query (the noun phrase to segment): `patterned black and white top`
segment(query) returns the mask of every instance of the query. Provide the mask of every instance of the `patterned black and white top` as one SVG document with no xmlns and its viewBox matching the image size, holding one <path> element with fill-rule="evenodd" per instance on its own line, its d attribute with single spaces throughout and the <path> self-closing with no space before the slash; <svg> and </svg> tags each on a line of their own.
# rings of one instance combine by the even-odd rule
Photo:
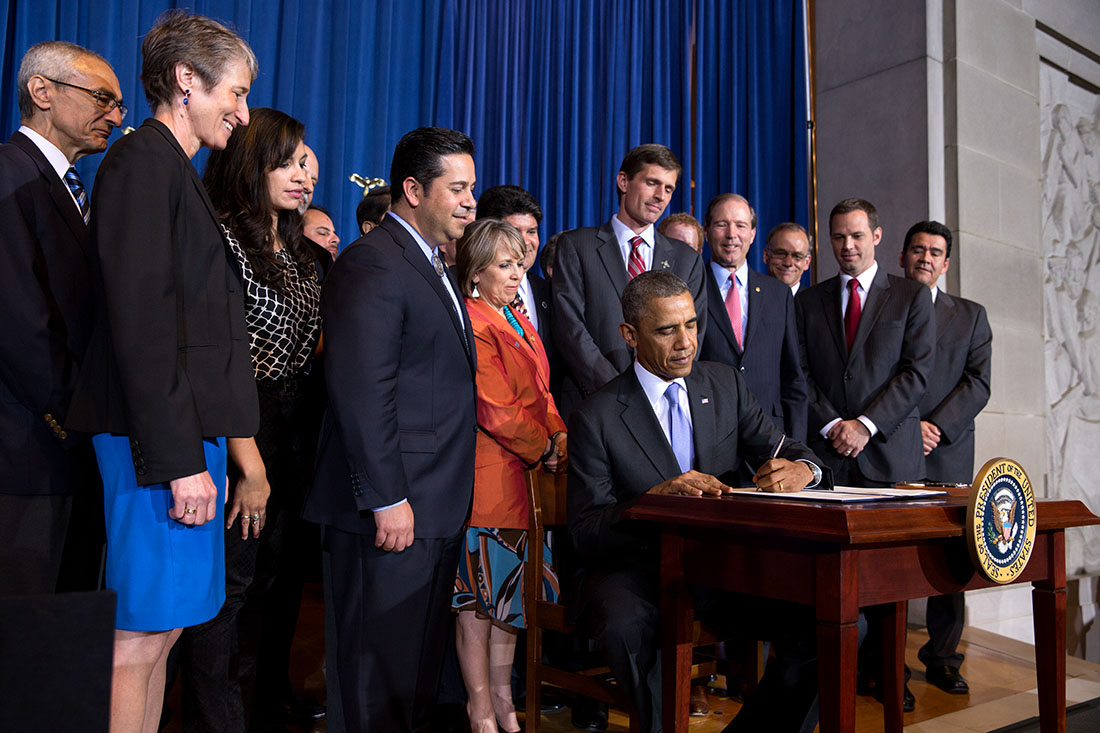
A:
<svg viewBox="0 0 1100 733">
<path fill-rule="evenodd" d="M 276 379 L 308 373 L 312 357 L 319 338 L 321 322 L 319 312 L 320 286 L 315 275 L 302 273 L 298 265 L 285 250 L 276 251 L 275 255 L 283 271 L 286 285 L 285 293 L 259 283 L 242 247 L 228 228 L 223 226 L 227 240 L 238 262 L 245 284 L 246 325 L 250 335 L 250 345 L 256 379 Z"/>
</svg>

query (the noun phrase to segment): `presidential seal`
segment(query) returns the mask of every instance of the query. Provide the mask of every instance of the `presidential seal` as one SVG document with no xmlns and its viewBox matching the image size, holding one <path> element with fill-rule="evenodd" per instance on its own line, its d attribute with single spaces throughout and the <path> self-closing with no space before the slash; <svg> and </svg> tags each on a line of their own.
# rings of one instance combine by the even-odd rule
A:
<svg viewBox="0 0 1100 733">
<path fill-rule="evenodd" d="M 973 563 L 983 576 L 996 583 L 1010 583 L 1017 579 L 1024 569 L 1032 552 L 1036 530 L 1036 505 L 1032 486 L 1025 472 L 1017 462 L 1005 458 L 995 458 L 985 464 L 974 479 L 969 499 L 967 517 L 967 543 Z"/>
</svg>

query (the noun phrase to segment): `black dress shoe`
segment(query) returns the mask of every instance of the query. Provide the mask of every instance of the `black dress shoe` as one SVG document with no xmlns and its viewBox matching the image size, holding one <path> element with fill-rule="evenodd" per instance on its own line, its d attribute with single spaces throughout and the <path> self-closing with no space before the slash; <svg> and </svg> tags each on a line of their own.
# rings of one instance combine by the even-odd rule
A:
<svg viewBox="0 0 1100 733">
<path fill-rule="evenodd" d="M 906 683 L 904 687 L 903 702 L 902 708 L 905 713 L 913 712 L 915 708 L 915 697 Z"/>
<path fill-rule="evenodd" d="M 562 712 L 567 706 L 550 692 L 544 692 L 541 697 L 540 706 L 540 713 L 544 715 Z M 514 707 L 517 712 L 526 712 L 526 694 L 514 699 Z"/>
<path fill-rule="evenodd" d="M 927 681 L 942 690 L 950 694 L 961 695 L 969 693 L 969 687 L 967 682 L 956 667 L 944 665 L 943 666 L 927 667 L 926 672 Z"/>
<path fill-rule="evenodd" d="M 327 712 L 326 706 L 302 696 L 291 694 L 284 699 L 283 704 L 284 713 L 290 720 L 314 722 L 325 719 Z"/>
<path fill-rule="evenodd" d="M 589 731 L 607 731 L 609 714 L 607 704 L 588 698 L 577 698 L 572 707 L 571 722 L 575 729 Z"/>
<path fill-rule="evenodd" d="M 860 680 L 857 684 L 857 694 L 862 695 L 869 695 L 881 703 L 883 702 L 883 690 L 881 685 L 876 681 L 872 681 Z M 903 689 L 903 693 L 902 708 L 904 713 L 913 712 L 915 708 L 915 697 L 910 690 L 906 683 Z"/>
</svg>

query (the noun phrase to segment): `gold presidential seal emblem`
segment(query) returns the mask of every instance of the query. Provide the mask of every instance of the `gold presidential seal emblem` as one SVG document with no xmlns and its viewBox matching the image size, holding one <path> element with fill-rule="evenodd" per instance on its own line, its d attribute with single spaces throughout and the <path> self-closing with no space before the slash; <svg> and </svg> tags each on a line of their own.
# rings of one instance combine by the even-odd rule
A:
<svg viewBox="0 0 1100 733">
<path fill-rule="evenodd" d="M 1032 552 L 1036 529 L 1036 507 L 1033 489 L 1024 469 L 1012 459 L 996 458 L 987 462 L 978 473 L 973 483 L 968 504 L 967 521 L 967 543 L 973 563 L 983 576 L 996 583 L 1009 583 L 1015 580 L 1024 570 Z"/>
</svg>

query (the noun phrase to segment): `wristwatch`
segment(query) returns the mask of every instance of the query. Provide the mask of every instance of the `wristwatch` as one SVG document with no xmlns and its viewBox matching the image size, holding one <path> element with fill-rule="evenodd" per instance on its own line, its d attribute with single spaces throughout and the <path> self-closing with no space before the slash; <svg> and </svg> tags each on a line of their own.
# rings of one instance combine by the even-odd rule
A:
<svg viewBox="0 0 1100 733">
<path fill-rule="evenodd" d="M 803 463 L 813 472 L 813 480 L 804 488 L 812 488 L 818 486 L 822 479 L 822 471 L 817 465 L 810 461 L 805 459 L 798 459 L 798 461 Z"/>
</svg>

